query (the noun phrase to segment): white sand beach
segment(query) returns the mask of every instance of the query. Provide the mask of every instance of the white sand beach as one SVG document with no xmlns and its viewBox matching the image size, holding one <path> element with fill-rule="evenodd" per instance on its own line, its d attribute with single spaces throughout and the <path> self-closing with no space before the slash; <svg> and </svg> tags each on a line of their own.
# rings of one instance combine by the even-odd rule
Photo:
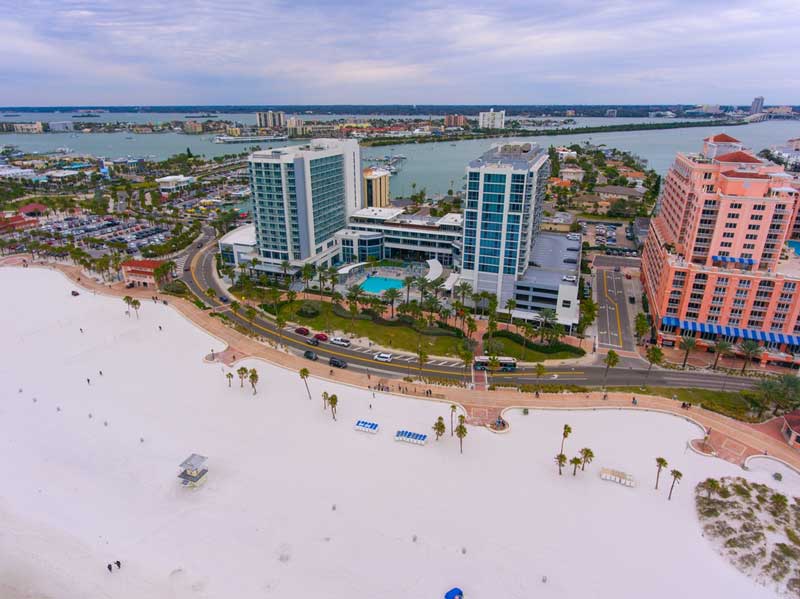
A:
<svg viewBox="0 0 800 599">
<path fill-rule="evenodd" d="M 773 482 L 768 464 L 746 473 L 732 464 L 700 456 L 687 448 L 687 440 L 698 436 L 694 425 L 674 416 L 630 411 L 552 411 L 511 414 L 511 431 L 502 435 L 471 427 L 461 456 L 454 436 L 433 441 L 431 426 L 440 414 L 450 426 L 448 405 L 386 395 L 310 379 L 311 401 L 298 374 L 250 358 L 243 363 L 259 371 L 258 394 L 235 379 L 230 389 L 221 365 L 202 362 L 203 355 L 224 346 L 168 307 L 144 301 L 139 315 L 126 316 L 123 301 L 84 293 L 72 298 L 72 285 L 59 273 L 45 270 L 1 268 L 0 297 L 0 594 L 3 598 L 118 599 L 313 597 L 344 599 L 407 597 L 439 599 L 453 585 L 465 590 L 465 599 L 718 597 L 756 599 L 776 596 L 732 568 L 703 537 L 694 510 L 693 485 L 709 476 L 742 475 L 800 496 L 800 477 L 784 469 L 782 483 Z M 564 451 L 571 458 L 584 446 L 593 449 L 597 459 L 574 478 L 570 467 L 559 477 L 554 461 L 565 422 L 574 428 Z M 208 481 L 198 489 L 182 488 L 177 478 L 178 466 L 192 451 L 208 457 Z M 662 456 L 685 475 L 668 502 L 669 474 L 663 472 L 660 490 L 654 491 L 655 456 Z M 599 479 L 602 466 L 631 473 L 639 484 L 631 489 Z M 426 447 L 393 441 L 398 428 L 430 434 Z M 339 395 L 338 422 L 322 409 L 321 391 Z M 352 430 L 358 418 L 380 423 L 376 436 Z M 105 564 L 120 559 L 123 567 L 109 574 Z"/>
</svg>

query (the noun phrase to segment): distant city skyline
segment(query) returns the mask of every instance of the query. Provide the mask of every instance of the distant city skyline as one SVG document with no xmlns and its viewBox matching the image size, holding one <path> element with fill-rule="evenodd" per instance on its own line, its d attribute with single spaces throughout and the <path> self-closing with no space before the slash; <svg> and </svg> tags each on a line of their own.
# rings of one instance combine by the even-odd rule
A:
<svg viewBox="0 0 800 599">
<path fill-rule="evenodd" d="M 800 79 L 793 65 L 792 47 L 800 6 L 796 0 L 766 0 L 757 6 L 737 0 L 704 2 L 702 14 L 687 0 L 663 0 L 652 2 L 571 0 L 559 4 L 505 0 L 486 6 L 474 2 L 413 2 L 396 5 L 345 1 L 334 3 L 242 0 L 230 6 L 198 0 L 164 3 L 146 0 L 135 3 L 46 0 L 23 4 L 0 1 L 0 49 L 5 61 L 0 73 L 0 106 L 227 104 L 668 104 L 713 103 L 749 106 L 755 96 L 764 96 L 767 105 L 800 104 Z"/>
</svg>

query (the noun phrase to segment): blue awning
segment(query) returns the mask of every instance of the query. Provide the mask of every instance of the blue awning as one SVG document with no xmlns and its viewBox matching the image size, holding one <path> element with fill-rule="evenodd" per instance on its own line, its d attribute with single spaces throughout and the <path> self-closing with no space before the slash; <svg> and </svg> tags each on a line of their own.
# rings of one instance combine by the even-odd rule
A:
<svg viewBox="0 0 800 599">
<path fill-rule="evenodd" d="M 758 330 L 746 329 L 742 329 L 735 327 L 725 326 L 709 323 L 701 323 L 691 320 L 680 320 L 674 317 L 666 316 L 662 318 L 662 325 L 667 326 L 674 326 L 685 332 L 695 332 L 716 334 L 736 339 L 737 338 L 748 340 L 760 341 L 793 345 L 800 345 L 800 336 Z"/>
<path fill-rule="evenodd" d="M 712 257 L 712 261 L 730 263 L 735 263 L 749 265 L 753 265 L 757 262 L 754 259 L 750 258 L 733 257 L 729 256 L 722 256 L 716 255 Z"/>
</svg>

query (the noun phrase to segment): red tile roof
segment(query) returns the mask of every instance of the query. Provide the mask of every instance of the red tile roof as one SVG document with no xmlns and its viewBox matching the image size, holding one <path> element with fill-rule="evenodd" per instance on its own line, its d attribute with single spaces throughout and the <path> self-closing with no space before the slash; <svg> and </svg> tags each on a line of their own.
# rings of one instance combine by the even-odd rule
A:
<svg viewBox="0 0 800 599">
<path fill-rule="evenodd" d="M 733 152 L 714 157 L 716 162 L 734 163 L 761 163 L 761 160 L 749 153 L 742 151 Z"/>
<path fill-rule="evenodd" d="M 165 262 L 161 260 L 149 259 L 143 259 L 141 260 L 128 260 L 122 263 L 121 266 L 130 268 L 139 269 L 144 269 L 152 271 L 159 266 Z"/>
<path fill-rule="evenodd" d="M 33 212 L 39 212 L 43 213 L 47 211 L 47 207 L 40 203 L 32 203 L 19 207 L 18 212 L 23 214 Z"/>
<path fill-rule="evenodd" d="M 769 175 L 751 172 L 747 172 L 731 170 L 732 171 L 726 171 L 721 173 L 723 176 L 731 178 L 739 178 L 762 179 L 770 179 Z"/>
<path fill-rule="evenodd" d="M 784 414 L 784 418 L 792 430 L 796 432 L 800 431 L 800 410 L 794 410 L 794 411 Z"/>
<path fill-rule="evenodd" d="M 724 133 L 721 133 L 704 139 L 704 141 L 718 142 L 722 142 L 741 143 L 740 141 Z"/>
</svg>

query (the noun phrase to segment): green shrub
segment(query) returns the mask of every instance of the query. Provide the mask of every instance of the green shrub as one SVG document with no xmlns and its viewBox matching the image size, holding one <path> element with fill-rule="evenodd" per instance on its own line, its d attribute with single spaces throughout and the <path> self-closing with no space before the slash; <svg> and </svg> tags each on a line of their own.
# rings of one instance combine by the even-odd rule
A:
<svg viewBox="0 0 800 599">
<path fill-rule="evenodd" d="M 307 318 L 313 318 L 317 317 L 320 313 L 320 307 L 313 302 L 308 301 L 304 301 L 301 305 L 297 312 L 298 315 Z"/>
<path fill-rule="evenodd" d="M 525 339 L 523 336 L 511 331 L 505 330 L 499 330 L 494 333 L 494 337 L 506 338 L 535 351 L 546 354 L 565 353 L 579 357 L 585 355 L 585 350 L 561 342 L 557 342 L 550 344 L 538 344 Z M 488 338 L 488 333 L 484 335 L 484 339 Z"/>
<path fill-rule="evenodd" d="M 183 295 L 188 293 L 188 289 L 186 285 L 183 281 L 179 280 L 174 280 L 166 283 L 162 286 L 162 291 L 173 294 L 178 295 Z"/>
</svg>

